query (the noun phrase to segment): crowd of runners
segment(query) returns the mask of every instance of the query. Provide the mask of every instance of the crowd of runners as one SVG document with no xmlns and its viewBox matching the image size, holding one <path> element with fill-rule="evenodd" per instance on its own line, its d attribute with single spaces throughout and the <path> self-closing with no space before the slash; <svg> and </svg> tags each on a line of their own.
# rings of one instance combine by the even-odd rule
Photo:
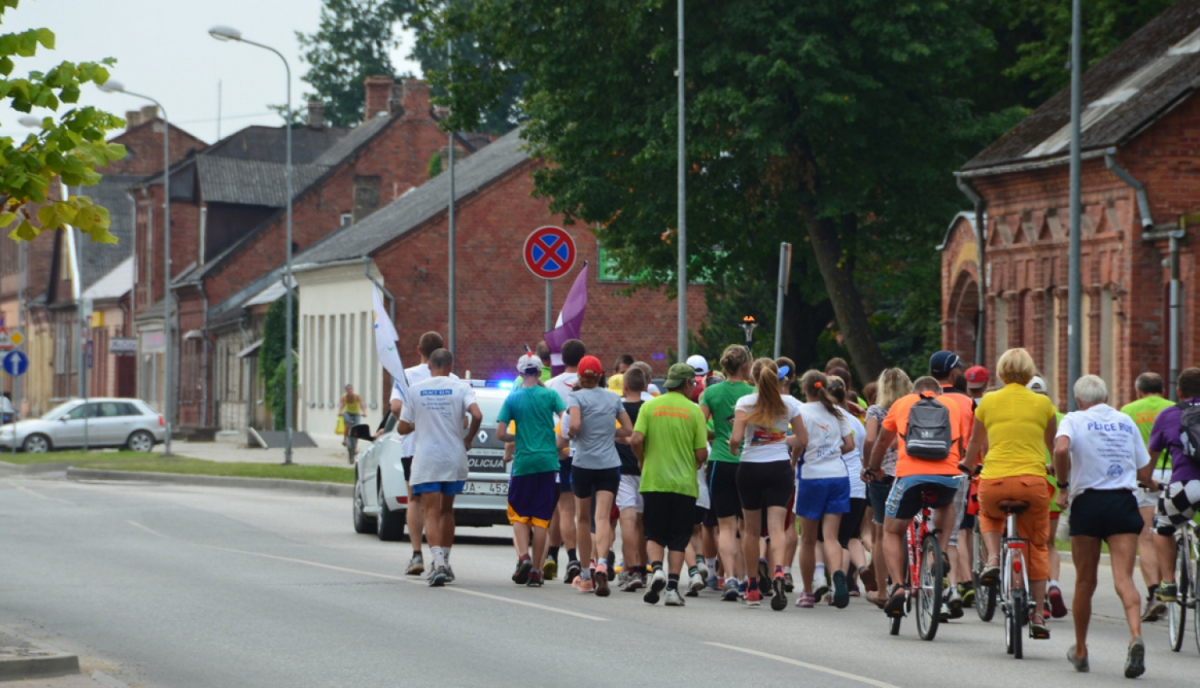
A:
<svg viewBox="0 0 1200 688">
<path fill-rule="evenodd" d="M 858 595 L 892 616 L 905 614 L 905 532 L 915 514 L 929 504 L 948 565 L 942 618 L 959 618 L 975 598 L 971 548 L 977 518 L 983 542 L 982 584 L 996 584 L 1005 509 L 1022 502 L 1017 531 L 1031 542 L 1026 565 L 1034 606 L 1028 622 L 1033 639 L 1050 639 L 1049 619 L 1068 615 L 1055 539 L 1069 539 L 1076 576 L 1071 597 L 1075 638 L 1066 655 L 1077 671 L 1088 671 L 1087 633 L 1102 546 L 1107 544 L 1117 593 L 1125 609 L 1130 635 L 1125 675 L 1136 678 L 1146 667 L 1140 623 L 1158 620 L 1174 597 L 1175 528 L 1192 523 L 1200 498 L 1200 368 L 1186 368 L 1177 379 L 1177 403 L 1168 400 L 1161 376 L 1145 372 L 1135 381 L 1138 399 L 1117 411 L 1102 378 L 1086 374 L 1072 388 L 1078 411 L 1060 414 L 1026 349 L 1011 349 L 1001 355 L 994 370 L 964 366 L 953 352 L 937 351 L 919 377 L 891 367 L 857 390 L 845 359 L 831 359 L 823 369 L 800 373 L 791 359 L 754 358 L 744 345 L 726 347 L 715 371 L 701 355 L 669 366 L 661 390 L 651 382 L 651 366 L 623 354 L 608 369 L 576 339 L 561 346 L 562 373 L 553 377 L 545 344 L 516 360 L 517 381 L 496 421 L 511 466 L 507 508 L 517 560 L 512 582 L 534 588 L 560 578 L 579 592 L 605 597 L 615 589 L 640 594 L 645 603 L 679 606 L 706 591 L 723 601 L 783 611 L 793 594 L 796 608 L 845 607 Z M 394 396 L 391 406 L 405 444 L 405 470 L 410 488 L 409 533 L 424 532 L 432 555 L 428 583 L 436 588 L 454 580 L 449 558 L 454 533 L 453 498 L 465 487 L 468 452 L 482 418 L 471 387 L 453 378 L 454 359 L 435 332 L 421 337 L 422 364 L 409 369 L 409 404 Z M 408 575 L 425 573 L 420 537 L 415 537 Z M 1143 603 L 1133 579 L 1137 564 L 1149 594 Z"/>
</svg>

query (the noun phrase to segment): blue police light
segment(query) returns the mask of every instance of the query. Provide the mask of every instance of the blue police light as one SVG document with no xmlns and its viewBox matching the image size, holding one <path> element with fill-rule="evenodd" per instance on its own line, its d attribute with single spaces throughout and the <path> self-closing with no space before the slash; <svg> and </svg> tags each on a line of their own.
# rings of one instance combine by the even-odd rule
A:
<svg viewBox="0 0 1200 688">
<path fill-rule="evenodd" d="M 494 388 L 506 390 L 512 390 L 514 387 L 514 383 L 509 380 L 487 380 L 484 386 L 488 388 Z"/>
</svg>

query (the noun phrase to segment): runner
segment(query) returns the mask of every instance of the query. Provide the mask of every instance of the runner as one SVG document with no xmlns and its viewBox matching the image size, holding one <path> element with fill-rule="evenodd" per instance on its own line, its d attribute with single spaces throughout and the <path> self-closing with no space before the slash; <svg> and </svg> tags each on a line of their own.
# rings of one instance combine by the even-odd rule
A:
<svg viewBox="0 0 1200 688">
<path fill-rule="evenodd" d="M 867 507 L 866 486 L 862 478 L 863 467 L 862 452 L 865 442 L 866 430 L 860 418 L 866 414 L 857 403 L 847 398 L 847 386 L 840 377 L 831 377 L 829 391 L 839 406 L 847 413 L 845 417 L 853 432 L 855 445 L 852 451 L 843 455 L 850 481 L 850 510 L 841 520 L 838 532 L 838 542 L 843 551 L 840 567 L 850 582 L 850 595 L 855 596 L 860 594 L 856 579 L 861 577 L 865 588 L 874 588 L 875 577 L 866 564 L 866 554 L 862 540 L 862 528 Z"/>
<path fill-rule="evenodd" d="M 642 361 L 635 361 L 631 367 L 637 367 L 643 370 L 647 381 L 647 386 L 646 391 L 643 395 L 643 399 L 646 400 L 657 397 L 661 395 L 661 391 L 652 381 L 654 376 L 652 368 L 649 363 Z"/>
<path fill-rule="evenodd" d="M 737 474 L 739 458 L 729 451 L 729 440 L 733 427 L 736 403 L 741 397 L 754 393 L 754 387 L 747 383 L 752 363 L 749 350 L 740 345 L 730 345 L 723 352 L 720 362 L 727 381 L 708 388 L 701 397 L 700 408 L 706 420 L 711 420 L 713 428 L 712 451 L 707 468 L 707 482 L 711 503 L 710 509 L 718 524 L 717 540 L 718 556 L 726 578 L 721 599 L 735 602 L 738 598 L 738 581 L 745 576 L 747 563 L 738 544 L 739 520 L 743 513 L 737 489 Z"/>
<path fill-rule="evenodd" d="M 608 552 L 614 541 L 612 525 L 609 517 L 620 482 L 620 460 L 614 439 L 630 437 L 633 425 L 619 397 L 600 386 L 604 373 L 600 360 L 593 356 L 584 356 L 579 363 L 577 388 L 572 391 L 567 402 L 568 413 L 567 436 L 576 445 L 571 484 L 576 502 L 577 528 L 581 561 L 592 561 L 594 551 L 596 560 L 594 589 L 590 568 L 584 568 L 574 586 L 582 592 L 595 592 L 597 596 L 606 597 L 610 594 Z"/>
<path fill-rule="evenodd" d="M 944 601 L 943 618 L 956 619 L 963 617 L 963 601 L 958 584 L 971 578 L 969 574 L 964 574 L 970 567 L 963 567 L 958 546 L 960 527 L 966 517 L 966 510 L 971 481 L 962 479 L 955 501 L 956 516 L 946 553 L 950 565 L 947 574 L 949 586 Z M 963 441 L 969 443 L 970 429 L 974 427 L 974 400 L 954 385 L 962 384 L 969 389 L 969 383 L 959 373 L 962 364 L 958 356 L 951 351 L 941 350 L 930 358 L 930 375 L 937 380 L 941 388 L 940 402 L 957 404 L 969 430 Z"/>
<path fill-rule="evenodd" d="M 496 438 L 504 442 L 515 442 L 508 498 L 508 517 L 513 529 L 513 542 L 518 555 L 516 571 L 512 578 L 515 584 L 541 587 L 543 580 L 549 522 L 553 515 L 556 496 L 555 480 L 560 469 L 559 454 L 554 431 L 555 415 L 563 413 L 567 408 L 559 395 L 543 386 L 540 380 L 541 362 L 537 357 L 526 355 L 518 360 L 517 368 L 522 377 L 522 387 L 506 397 L 497 418 Z M 508 432 L 509 422 L 515 422 L 519 431 L 515 437 Z M 532 558 L 530 552 L 531 541 L 533 548 Z"/>
<path fill-rule="evenodd" d="M 799 478 L 798 461 L 803 452 L 803 446 L 798 450 L 793 450 L 792 455 L 795 460 L 793 468 L 792 495 L 788 505 L 785 527 L 786 547 L 784 563 L 785 592 L 790 593 L 794 591 L 794 581 L 792 565 L 796 560 L 799 546 L 799 534 L 795 511 L 795 488 L 796 482 Z M 779 382 L 780 393 L 785 396 L 795 398 L 792 389 L 796 382 L 797 373 L 795 361 L 787 357 L 779 357 L 774 360 L 776 365 L 781 371 L 786 366 L 789 370 Z"/>
<path fill-rule="evenodd" d="M 707 431 L 702 412 L 689 398 L 694 384 L 695 371 L 684 362 L 670 366 L 665 383 L 667 393 L 643 404 L 631 441 L 632 448 L 642 463 L 642 482 L 640 489 L 645 504 L 644 525 L 648 552 L 653 572 L 643 601 L 655 605 L 666 587 L 665 605 L 684 606 L 684 599 L 678 591 L 679 574 L 684 565 L 684 555 L 691 535 L 698 491 L 696 470 L 707 460 Z M 669 550 L 668 573 L 663 570 L 664 550 Z"/>
<path fill-rule="evenodd" d="M 1200 368 L 1190 367 L 1179 373 L 1177 389 L 1178 404 L 1162 411 L 1156 419 L 1152 430 L 1149 451 L 1155 455 L 1168 450 L 1171 456 L 1171 478 L 1159 501 L 1157 512 L 1156 543 L 1159 562 L 1174 561 L 1176 548 L 1175 531 L 1179 525 L 1191 522 L 1200 505 L 1200 430 L 1197 426 L 1200 414 L 1195 409 L 1200 403 Z M 1158 599 L 1164 602 L 1173 602 L 1177 595 L 1177 585 L 1173 566 L 1161 566 L 1160 571 L 1163 581 L 1158 591 Z"/>
<path fill-rule="evenodd" d="M 352 428 L 362 422 L 365 412 L 361 396 L 355 392 L 352 384 L 346 383 L 344 392 L 339 401 L 338 414 L 342 416 L 344 425 L 343 446 L 346 446 Z"/>
<path fill-rule="evenodd" d="M 1053 618 L 1064 618 L 1068 612 L 1058 580 L 1061 572 L 1061 556 L 1055 543 L 1062 510 L 1057 503 L 1058 490 L 1054 477 L 1053 454 L 1048 448 L 1046 453 L 1047 471 L 1047 481 L 1052 491 L 1051 495 L 1049 536 L 1047 542 L 1049 573 L 1045 611 Z M 1044 379 L 1035 375 L 1026 386 L 1030 391 L 1049 397 L 1048 388 Z M 1061 423 L 1064 414 L 1055 409 L 1056 422 Z"/>
<path fill-rule="evenodd" d="M 622 375 L 636 362 L 633 356 L 629 354 L 623 354 L 618 356 L 614 364 L 613 375 Z"/>
<path fill-rule="evenodd" d="M 693 392 L 692 401 L 698 403 L 700 398 L 706 387 L 706 380 L 710 372 L 707 360 L 702 355 L 693 355 L 688 357 L 686 362 L 696 370 L 696 384 Z"/>
<path fill-rule="evenodd" d="M 1151 492 L 1144 488 L 1140 488 L 1135 492 L 1144 525 L 1138 544 L 1140 569 L 1148 592 L 1144 610 L 1141 617 L 1143 622 L 1155 622 L 1166 610 L 1165 604 L 1157 599 L 1156 593 L 1161 582 L 1161 574 L 1153 536 L 1154 518 L 1161 492 Z M 1164 387 L 1162 377 L 1156 373 L 1149 372 L 1140 374 L 1135 383 L 1137 399 L 1121 408 L 1121 412 L 1131 417 L 1137 425 L 1145 443 L 1149 444 L 1154 422 L 1160 413 L 1175 404 L 1163 397 Z M 1166 450 L 1158 453 L 1154 476 L 1157 483 L 1167 485 L 1170 481 L 1170 455 Z"/>
<path fill-rule="evenodd" d="M 1067 658 L 1079 672 L 1087 672 L 1089 655 L 1086 643 L 1102 543 L 1108 544 L 1115 589 L 1123 604 L 1130 637 L 1124 675 L 1128 678 L 1136 678 L 1145 672 L 1145 647 L 1141 637 L 1140 602 L 1133 576 L 1138 537 L 1143 525 L 1134 494 L 1138 481 L 1153 485 L 1153 463 L 1133 419 L 1107 405 L 1108 393 L 1104 381 L 1096 375 L 1085 375 L 1074 384 L 1074 391 L 1078 410 L 1065 415 L 1055 441 L 1055 460 L 1057 484 L 1062 489 L 1056 501 L 1065 509 L 1070 504 L 1070 531 L 1076 578 L 1073 611 L 1076 643 L 1067 650 Z M 1003 356 L 999 368 L 1001 378 L 1005 380 Z M 994 448 L 988 458 L 988 464 L 996 459 Z"/>
<path fill-rule="evenodd" d="M 572 464 L 574 448 L 572 445 L 571 452 L 560 463 L 556 511 L 551 530 L 556 526 L 559 532 L 560 540 L 552 542 L 550 549 L 551 558 L 555 563 L 553 569 L 557 572 L 557 558 L 559 546 L 566 546 L 568 554 L 568 564 L 563 580 L 564 584 L 573 584 L 581 572 L 581 565 L 577 555 L 577 540 L 575 504 L 571 491 Z M 565 406 L 578 378 L 577 366 L 586 353 L 586 348 L 583 342 L 577 339 L 571 339 L 563 343 L 561 355 L 565 371 L 545 382 L 545 386 L 558 394 Z M 565 428 L 560 424 L 560 436 L 565 437 Z"/>
<path fill-rule="evenodd" d="M 986 367 L 976 365 L 967 369 L 964 374 L 967 383 L 968 395 L 977 402 L 982 398 L 985 393 L 990 379 L 990 375 Z"/>
<path fill-rule="evenodd" d="M 400 435 L 413 435 L 416 454 L 421 459 L 414 464 L 411 482 L 413 493 L 420 496 L 425 515 L 433 562 L 433 573 L 429 579 L 429 586 L 440 587 L 454 579 L 450 566 L 450 550 L 453 544 L 455 527 L 453 508 L 454 497 L 462 492 L 469 473 L 467 454 L 483 419 L 473 390 L 469 385 L 449 377 L 455 359 L 449 350 L 438 348 L 429 358 L 430 378 L 409 387 L 409 403 L 403 406 L 397 428 Z M 466 437 L 462 434 L 463 419 L 467 414 L 472 419 Z"/>
<path fill-rule="evenodd" d="M 887 498 L 894 482 L 897 457 L 896 445 L 893 441 L 885 447 L 882 462 L 875 466 L 881 470 L 870 472 L 870 459 L 881 434 L 882 424 L 894 402 L 912 392 L 912 382 L 904 371 L 898 368 L 889 368 L 882 372 L 877 382 L 878 394 L 876 400 L 867 410 L 866 430 L 867 434 L 863 449 L 864 461 L 863 479 L 867 484 L 867 492 L 872 511 L 872 538 L 874 545 L 871 566 L 879 590 L 875 594 L 867 593 L 867 599 L 882 608 L 886 602 L 886 595 L 883 590 L 887 574 L 887 569 L 882 542 Z"/>
<path fill-rule="evenodd" d="M 628 438 L 616 438 L 616 446 L 621 460 L 620 483 L 616 498 L 616 504 L 619 511 L 622 545 L 623 566 L 619 588 L 623 592 L 633 592 L 645 586 L 645 571 L 647 563 L 643 525 L 644 502 L 640 493 L 641 469 L 637 458 L 633 451 Z M 629 368 L 623 376 L 622 402 L 625 411 L 635 426 L 643 403 L 641 396 L 646 384 L 645 373 L 640 369 Z"/>
<path fill-rule="evenodd" d="M 820 371 L 810 370 L 801 379 L 801 388 L 807 400 L 800 408 L 806 439 L 795 503 L 795 512 L 801 519 L 800 564 L 803 590 L 798 597 L 796 607 L 809 608 L 815 606 L 814 579 L 818 530 L 822 532 L 824 560 L 833 571 L 833 605 L 843 609 L 849 604 L 849 591 L 845 574 L 840 568 L 842 553 L 837 538 L 842 516 L 850 511 L 850 484 L 847 467 L 842 456 L 855 449 L 854 435 L 845 413 L 828 392 L 829 379 Z M 800 430 L 794 424 L 793 431 L 799 434 Z"/>
</svg>

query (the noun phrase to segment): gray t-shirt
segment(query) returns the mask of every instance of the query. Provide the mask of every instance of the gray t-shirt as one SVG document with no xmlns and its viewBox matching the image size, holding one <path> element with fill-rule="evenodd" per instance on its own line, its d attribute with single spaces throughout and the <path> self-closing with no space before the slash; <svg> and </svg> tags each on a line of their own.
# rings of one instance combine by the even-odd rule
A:
<svg viewBox="0 0 1200 688">
<path fill-rule="evenodd" d="M 894 476 L 898 457 L 895 447 L 889 447 L 885 454 L 881 467 L 887 476 Z M 882 430 L 882 421 L 887 415 L 888 409 L 882 407 L 877 405 L 872 405 L 867 409 L 866 416 L 869 419 L 874 419 L 878 421 Z M 866 464 L 869 458 L 864 456 L 863 463 Z"/>
<path fill-rule="evenodd" d="M 576 407 L 580 409 L 581 419 L 579 432 L 574 442 L 575 452 L 573 465 L 580 468 L 595 470 L 617 468 L 621 465 L 620 458 L 615 445 L 616 418 L 624 411 L 621 397 L 608 390 L 597 387 L 575 391 L 569 394 L 567 402 L 568 409 Z M 568 422 L 564 418 L 564 429 Z"/>
</svg>

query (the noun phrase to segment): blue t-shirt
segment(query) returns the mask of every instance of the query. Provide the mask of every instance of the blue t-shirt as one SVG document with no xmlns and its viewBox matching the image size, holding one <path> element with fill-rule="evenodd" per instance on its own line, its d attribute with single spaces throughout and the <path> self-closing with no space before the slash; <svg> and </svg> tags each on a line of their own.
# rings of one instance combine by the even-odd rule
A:
<svg viewBox="0 0 1200 688">
<path fill-rule="evenodd" d="M 560 467 L 559 456 L 555 435 L 555 414 L 562 414 L 567 408 L 557 392 L 541 386 L 519 388 L 505 399 L 497 419 L 498 424 L 506 425 L 512 421 L 516 426 L 515 451 L 511 475 L 516 476 L 544 472 L 558 471 Z"/>
</svg>

